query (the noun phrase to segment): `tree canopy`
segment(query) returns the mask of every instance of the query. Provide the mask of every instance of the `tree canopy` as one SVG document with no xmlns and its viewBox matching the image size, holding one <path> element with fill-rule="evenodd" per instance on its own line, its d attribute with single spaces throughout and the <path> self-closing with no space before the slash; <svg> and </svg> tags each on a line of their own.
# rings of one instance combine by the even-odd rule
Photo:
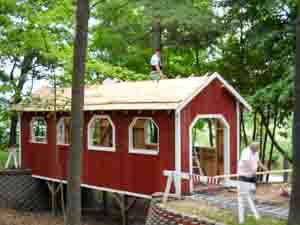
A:
<svg viewBox="0 0 300 225">
<path fill-rule="evenodd" d="M 295 24 L 298 2 L 294 0 L 259 1 L 255 0 L 227 1 L 209 0 L 164 0 L 142 0 L 138 1 L 128 0 L 92 0 L 90 6 L 89 33 L 89 43 L 86 64 L 85 84 L 98 84 L 107 78 L 123 80 L 147 80 L 150 69 L 149 60 L 153 53 L 154 41 L 158 42 L 162 50 L 163 71 L 169 78 L 195 76 L 215 71 L 221 74 L 250 101 L 254 108 L 252 119 L 255 124 L 263 117 L 276 121 L 275 126 L 289 128 L 294 102 L 294 92 L 295 34 Z M 74 0 L 27 0 L 0 0 L 0 91 L 1 107 L 8 108 L 4 105 L 20 102 L 24 97 L 30 96 L 32 90 L 31 86 L 38 80 L 47 80 L 52 86 L 54 74 L 59 86 L 71 86 L 73 41 L 75 31 Z M 253 136 L 262 138 L 267 131 L 259 132 L 253 131 Z M 6 118 L 16 119 L 14 115 L 9 116 L 7 110 L 1 113 Z M 8 123 L 2 122 L 0 127 L 6 127 Z M 157 27 L 160 34 L 155 33 Z M 256 112 L 260 115 L 254 118 Z M 3 128 L 6 135 L 8 130 Z"/>
</svg>

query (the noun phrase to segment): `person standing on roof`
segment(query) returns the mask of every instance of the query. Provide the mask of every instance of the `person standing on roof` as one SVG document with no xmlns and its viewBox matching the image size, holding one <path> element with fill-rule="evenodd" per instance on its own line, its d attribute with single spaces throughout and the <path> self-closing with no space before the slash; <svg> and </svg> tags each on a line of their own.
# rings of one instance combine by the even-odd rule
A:
<svg viewBox="0 0 300 225">
<path fill-rule="evenodd" d="M 166 78 L 162 71 L 161 60 L 161 53 L 160 49 L 156 49 L 155 53 L 156 54 L 152 55 L 150 63 L 151 65 L 150 79 L 153 80 L 158 80 Z"/>
</svg>

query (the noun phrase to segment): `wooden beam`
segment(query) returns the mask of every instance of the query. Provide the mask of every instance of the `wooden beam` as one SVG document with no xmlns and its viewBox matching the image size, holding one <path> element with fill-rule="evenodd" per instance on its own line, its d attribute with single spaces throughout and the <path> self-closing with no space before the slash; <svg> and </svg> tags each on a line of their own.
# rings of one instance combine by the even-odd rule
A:
<svg viewBox="0 0 300 225">
<path fill-rule="evenodd" d="M 128 225 L 128 197 L 129 196 L 115 193 L 112 193 L 112 197 L 115 199 L 119 206 L 121 211 L 122 223 L 122 225 Z"/>
<path fill-rule="evenodd" d="M 56 214 L 56 196 L 55 183 L 53 182 L 47 182 L 47 185 L 51 195 L 51 211 L 53 216 L 57 215 Z"/>
<path fill-rule="evenodd" d="M 107 193 L 108 192 L 104 191 L 102 193 L 102 200 L 104 212 L 104 215 L 107 215 Z"/>
</svg>

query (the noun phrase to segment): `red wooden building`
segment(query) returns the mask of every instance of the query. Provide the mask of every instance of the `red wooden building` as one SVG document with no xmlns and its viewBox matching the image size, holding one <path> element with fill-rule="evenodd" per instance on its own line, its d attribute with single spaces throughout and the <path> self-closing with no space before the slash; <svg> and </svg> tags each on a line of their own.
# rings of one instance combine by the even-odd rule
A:
<svg viewBox="0 0 300 225">
<path fill-rule="evenodd" d="M 216 142 L 213 151 L 216 157 L 211 161 L 204 155 L 200 161 L 204 162 L 209 171 L 217 167 L 214 173 L 235 173 L 237 164 L 239 139 L 239 117 L 242 110 L 250 110 L 250 105 L 217 73 L 209 76 L 153 81 L 124 82 L 97 86 L 86 87 L 85 93 L 84 118 L 84 140 L 82 186 L 89 188 L 141 197 L 151 197 L 152 193 L 164 191 L 166 179 L 163 175 L 163 170 L 172 170 L 188 172 L 193 172 L 193 144 L 192 129 L 198 119 L 212 119 L 216 128 L 214 133 Z M 70 102 L 71 88 L 57 90 L 56 113 L 55 117 L 53 104 L 54 94 L 50 88 L 42 88 L 34 94 L 32 102 L 17 105 L 16 110 L 20 112 L 21 126 L 21 159 L 22 167 L 31 169 L 35 178 L 52 181 L 66 180 L 70 137 Z M 177 184 L 183 192 L 193 191 L 193 183 L 179 185 L 178 180 Z"/>
</svg>

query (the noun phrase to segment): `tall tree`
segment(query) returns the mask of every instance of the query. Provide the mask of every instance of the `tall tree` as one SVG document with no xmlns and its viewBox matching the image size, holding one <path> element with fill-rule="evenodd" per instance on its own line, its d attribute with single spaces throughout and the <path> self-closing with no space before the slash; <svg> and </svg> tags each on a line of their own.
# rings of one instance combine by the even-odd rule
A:
<svg viewBox="0 0 300 225">
<path fill-rule="evenodd" d="M 55 69 L 59 67 L 57 56 L 63 52 L 64 47 L 67 43 L 71 33 L 67 28 L 70 24 L 69 19 L 71 4 L 71 0 L 59 0 L 52 2 L 43 0 L 33 1 L 0 0 L 0 72 L 1 94 L 7 98 L 10 104 L 17 104 L 21 102 L 24 96 L 31 92 L 30 87 L 25 91 L 27 82 L 42 79 L 46 79 L 53 73 Z M 9 140 L 10 144 L 16 144 L 16 135 L 17 117 L 16 113 L 10 113 L 10 135 Z M 5 110 L 0 112 L 2 114 Z"/>
<path fill-rule="evenodd" d="M 81 225 L 81 169 L 82 161 L 83 139 L 83 117 L 84 95 L 84 84 L 85 64 L 88 40 L 89 3 L 89 0 L 77 0 L 76 17 L 76 35 L 74 45 L 73 67 L 72 88 L 72 108 L 71 114 L 72 118 L 71 141 L 71 147 L 68 170 L 69 175 L 68 178 L 68 196 L 67 225 Z"/>
<path fill-rule="evenodd" d="M 298 16 L 296 26 L 296 71 L 295 82 L 296 98 L 294 114 L 293 135 L 293 157 L 294 161 L 293 166 L 293 176 L 292 191 L 290 205 L 290 209 L 288 221 L 288 225 L 296 225 L 300 224 L 300 216 L 299 212 L 300 206 L 300 162 L 300 141 L 299 137 L 300 133 L 300 7 L 299 5 Z"/>
<path fill-rule="evenodd" d="M 184 76 L 188 76 L 194 73 L 202 74 L 207 72 L 204 67 L 206 55 L 209 55 L 208 50 L 216 41 L 219 33 L 220 22 L 214 13 L 212 0 L 198 0 L 194 1 L 186 0 L 179 1 L 173 0 L 142 0 L 138 1 L 130 0 L 111 0 L 97 6 L 91 15 L 98 22 L 91 25 L 93 37 L 91 39 L 90 52 L 98 61 L 102 61 L 127 68 L 138 73 L 148 74 L 149 70 L 149 57 L 153 52 L 153 48 L 158 48 L 163 46 L 163 64 L 170 77 L 175 77 L 179 74 Z"/>
</svg>

